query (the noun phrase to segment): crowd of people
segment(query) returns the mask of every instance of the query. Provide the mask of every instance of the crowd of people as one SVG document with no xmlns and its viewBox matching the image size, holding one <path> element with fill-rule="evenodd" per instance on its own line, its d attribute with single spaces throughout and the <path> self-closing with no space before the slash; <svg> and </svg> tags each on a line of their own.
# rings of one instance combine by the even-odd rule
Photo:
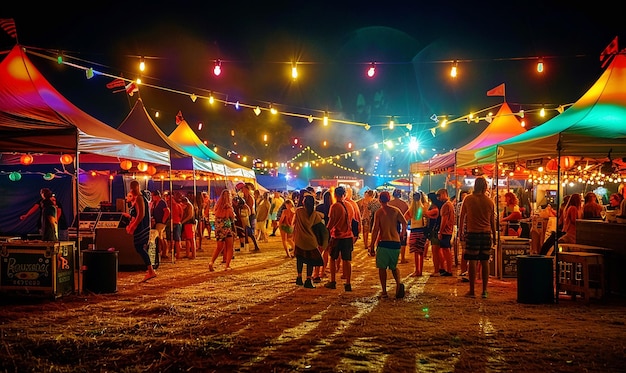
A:
<svg viewBox="0 0 626 373">
<path fill-rule="evenodd" d="M 408 263 L 407 256 L 412 259 L 412 277 L 423 276 L 425 260 L 430 250 L 434 272 L 432 276 L 453 276 L 453 268 L 460 258 L 460 273 L 462 281 L 470 283 L 467 296 L 474 297 L 477 277 L 482 279 L 482 296 L 486 299 L 491 251 L 496 243 L 498 226 L 503 235 L 521 235 L 520 221 L 524 218 L 517 195 L 511 191 L 505 192 L 500 203 L 484 177 L 477 177 L 472 191 L 461 190 L 457 200 L 450 198 L 446 187 L 430 193 L 416 191 L 407 197 L 399 188 L 392 193 L 367 190 L 360 199 L 350 187 L 341 186 L 321 190 L 311 187 L 290 193 L 274 191 L 261 193 L 252 183 L 239 182 L 233 190 L 223 189 L 215 202 L 204 191 L 198 194 L 155 190 L 150 192 L 140 190 L 139 183 L 133 179 L 126 200 L 128 208 L 126 231 L 133 236 L 134 247 L 147 266 L 144 282 L 157 276 L 147 251 L 152 229 L 156 232 L 157 252 L 161 259 L 195 259 L 198 251 L 202 251 L 202 240 L 215 238 L 217 244 L 211 256 L 209 271 L 215 270 L 217 260 L 221 256 L 225 271 L 231 270 L 231 263 L 237 252 L 243 250 L 260 251 L 259 243 L 267 243 L 270 237 L 280 236 L 286 259 L 296 258 L 296 285 L 312 288 L 325 277 L 329 277 L 324 287 L 336 290 L 339 274 L 346 291 L 352 291 L 352 256 L 359 240 L 370 255 L 374 256 L 381 287 L 381 297 L 387 297 L 387 272 L 390 271 L 395 281 L 395 296 L 400 299 L 405 295 L 398 264 Z M 604 219 L 606 210 L 615 210 L 616 215 L 621 216 L 625 203 L 622 191 L 610 195 L 608 205 L 604 207 L 593 192 L 565 196 L 559 210 L 556 233 L 543 244 L 554 245 L 554 240 L 565 243 L 576 243 L 576 219 Z M 56 241 L 64 237 L 57 221 L 63 215 L 51 190 L 44 188 L 40 191 L 41 199 L 22 216 L 22 220 L 39 211 L 38 226 L 44 240 Z M 548 205 L 545 211 L 557 214 Z M 303 279 L 304 264 L 307 273 Z"/>
</svg>

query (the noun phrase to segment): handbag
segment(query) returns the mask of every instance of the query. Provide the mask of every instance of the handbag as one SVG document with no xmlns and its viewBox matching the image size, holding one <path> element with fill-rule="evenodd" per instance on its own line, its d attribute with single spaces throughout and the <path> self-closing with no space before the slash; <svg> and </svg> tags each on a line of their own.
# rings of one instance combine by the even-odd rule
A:
<svg viewBox="0 0 626 373">
<path fill-rule="evenodd" d="M 359 237 L 359 223 L 356 219 L 352 219 L 351 221 L 351 225 L 350 225 L 353 236 L 357 238 Z M 347 214 L 347 209 L 345 205 L 341 202 L 340 202 L 342 206 L 343 206 Z"/>
</svg>

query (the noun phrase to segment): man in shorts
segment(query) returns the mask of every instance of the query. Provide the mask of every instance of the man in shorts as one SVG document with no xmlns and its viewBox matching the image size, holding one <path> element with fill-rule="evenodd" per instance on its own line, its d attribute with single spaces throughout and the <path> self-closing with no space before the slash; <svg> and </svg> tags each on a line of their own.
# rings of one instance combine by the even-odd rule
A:
<svg viewBox="0 0 626 373">
<path fill-rule="evenodd" d="M 488 263 L 492 247 L 496 239 L 496 227 L 495 208 L 494 203 L 486 194 L 488 186 L 484 177 L 478 177 L 475 181 L 473 192 L 465 197 L 461 208 L 459 223 L 459 239 L 467 241 L 463 258 L 469 261 L 469 291 L 466 296 L 471 297 L 475 297 L 475 286 L 477 263 L 480 262 L 482 278 L 482 297 L 487 299 L 487 289 L 489 274 L 489 267 Z"/>
<path fill-rule="evenodd" d="M 393 190 L 392 196 L 392 200 L 387 203 L 391 206 L 397 207 L 401 211 L 403 215 L 408 211 L 409 207 L 407 202 L 402 199 L 402 191 L 397 188 Z M 399 223 L 397 227 L 399 231 L 401 245 L 400 256 L 400 263 L 407 263 L 409 262 L 405 259 L 407 242 L 407 231 L 406 226 L 404 230 L 405 231 L 401 231 L 401 227 Z"/>
<path fill-rule="evenodd" d="M 401 240 L 398 230 L 398 224 L 405 233 L 407 229 L 407 222 L 402 212 L 396 207 L 389 205 L 390 197 L 389 192 L 385 191 L 380 194 L 379 200 L 383 206 L 374 213 L 374 223 L 372 229 L 372 237 L 368 255 L 376 256 L 376 266 L 379 271 L 379 278 L 382 289 L 381 298 L 387 298 L 387 269 L 390 269 L 395 280 L 396 284 L 396 298 L 403 298 L 405 294 L 404 284 L 401 283 L 399 269 L 397 268 L 398 260 L 400 254 Z"/>
<path fill-rule="evenodd" d="M 452 250 L 452 236 L 454 232 L 454 226 L 456 222 L 454 210 L 454 206 L 449 199 L 447 190 L 444 188 L 437 190 L 437 197 L 440 203 L 441 202 L 440 214 L 441 220 L 438 235 L 440 251 L 440 276 L 452 276 L 453 257 Z"/>
<path fill-rule="evenodd" d="M 330 273 L 331 271 L 330 281 L 324 285 L 327 288 L 336 289 L 336 260 L 341 257 L 342 261 L 342 268 L 345 279 L 344 290 L 347 292 L 352 291 L 351 284 L 351 266 L 352 254 L 354 243 L 354 236 L 352 232 L 351 225 L 352 220 L 356 215 L 351 204 L 344 202 L 346 192 L 344 187 L 340 186 L 334 189 L 334 195 L 337 202 L 331 205 L 329 215 L 329 220 L 327 225 L 333 244 L 329 244 L 331 247 L 330 255 L 332 260 L 330 260 Z"/>
</svg>

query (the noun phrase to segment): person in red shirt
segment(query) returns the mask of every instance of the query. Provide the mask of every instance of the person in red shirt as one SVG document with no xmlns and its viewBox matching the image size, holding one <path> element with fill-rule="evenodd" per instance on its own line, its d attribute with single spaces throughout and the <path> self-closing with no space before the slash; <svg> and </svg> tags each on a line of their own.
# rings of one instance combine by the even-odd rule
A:
<svg viewBox="0 0 626 373">
<path fill-rule="evenodd" d="M 332 241 L 330 255 L 332 260 L 330 260 L 330 273 L 331 271 L 330 281 L 324 285 L 327 288 L 336 289 L 336 259 L 342 258 L 342 268 L 345 279 L 344 289 L 346 292 L 352 291 L 351 284 L 351 267 L 352 253 L 354 245 L 354 237 L 351 227 L 351 221 L 357 216 L 353 210 L 352 204 L 344 202 L 346 192 L 344 187 L 340 186 L 334 189 L 334 195 L 337 202 L 331 205 L 327 226 Z"/>
</svg>

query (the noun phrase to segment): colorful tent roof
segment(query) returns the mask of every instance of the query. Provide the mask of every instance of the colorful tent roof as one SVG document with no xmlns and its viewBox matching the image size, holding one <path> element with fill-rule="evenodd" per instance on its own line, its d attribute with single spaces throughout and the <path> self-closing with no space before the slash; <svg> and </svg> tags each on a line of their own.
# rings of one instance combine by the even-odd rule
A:
<svg viewBox="0 0 626 373">
<path fill-rule="evenodd" d="M 222 157 L 206 146 L 188 124 L 184 119 L 168 137 L 186 151 L 191 154 L 196 154 L 203 158 L 212 160 L 217 164 L 223 165 L 224 175 L 231 177 L 241 177 L 255 180 L 256 176 L 254 171 Z"/>
<path fill-rule="evenodd" d="M 27 152 L 66 152 L 79 150 L 82 162 L 91 163 L 119 163 L 120 159 L 127 159 L 162 165 L 169 165 L 169 150 L 139 141 L 90 116 L 71 103 L 51 85 L 26 56 L 26 50 L 17 44 L 8 54 L 0 64 L 0 148 L 4 151 Z"/>
<path fill-rule="evenodd" d="M 626 56 L 623 49 L 613 60 L 601 76 L 587 92 L 574 104 L 562 113 L 541 125 L 526 132 L 506 140 L 499 144 L 464 152 L 466 159 L 460 166 L 469 166 L 499 162 L 508 162 L 545 157 L 554 157 L 559 154 L 594 158 L 599 159 L 606 158 L 610 150 L 614 158 L 626 156 Z"/>
<path fill-rule="evenodd" d="M 167 137 L 149 115 L 145 108 L 142 99 L 138 98 L 133 108 L 119 126 L 118 130 L 140 140 L 168 149 L 169 149 L 171 157 L 171 166 L 173 170 L 195 170 L 202 171 L 224 175 L 224 173 L 209 160 L 203 159 L 188 152 Z"/>
<path fill-rule="evenodd" d="M 504 102 L 488 126 L 475 138 L 465 145 L 459 148 L 443 154 L 435 156 L 429 160 L 418 164 L 418 171 L 437 170 L 445 169 L 466 161 L 465 151 L 481 148 L 490 145 L 499 143 L 516 135 L 518 135 L 526 131 L 520 124 L 516 116 L 512 112 L 508 104 Z"/>
</svg>

